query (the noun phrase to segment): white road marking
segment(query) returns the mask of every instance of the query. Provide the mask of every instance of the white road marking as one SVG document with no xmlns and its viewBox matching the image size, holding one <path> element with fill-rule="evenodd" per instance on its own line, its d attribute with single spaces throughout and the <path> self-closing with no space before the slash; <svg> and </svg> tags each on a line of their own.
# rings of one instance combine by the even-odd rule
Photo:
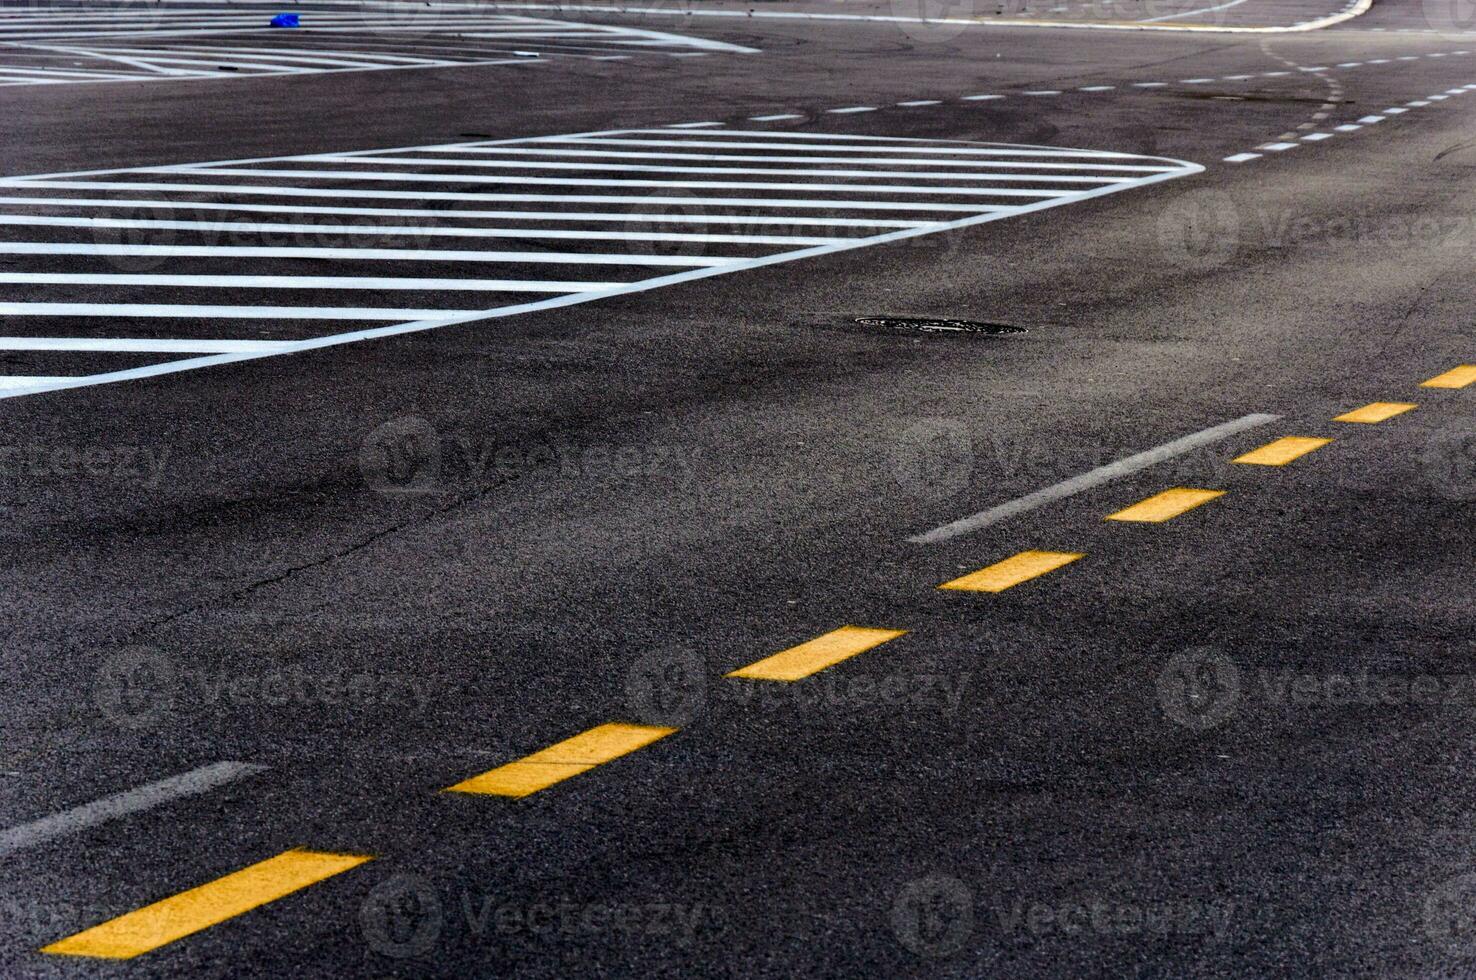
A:
<svg viewBox="0 0 1476 980">
<path fill-rule="evenodd" d="M 1198 432 L 1092 470 L 1032 493 L 908 538 L 912 544 L 936 544 L 977 531 L 1010 518 L 1132 474 L 1194 450 L 1223 440 L 1244 431 L 1279 420 L 1280 416 L 1267 414 L 1251 414 Z"/>
<path fill-rule="evenodd" d="M 774 114 L 772 115 L 752 116 L 748 118 L 753 121 L 774 121 L 798 119 L 805 118 L 799 114 Z"/>
<path fill-rule="evenodd" d="M 908 107 L 917 107 L 937 105 L 941 104 L 941 100 L 912 100 L 895 103 L 899 106 Z"/>
<path fill-rule="evenodd" d="M 489 280 L 469 278 L 440 278 L 229 274 L 221 275 L 197 274 L 0 272 L 0 284 L 110 286 L 153 286 L 187 288 L 282 289 L 395 291 L 557 293 L 587 292 L 620 286 L 618 282 L 543 280 Z"/>
<path fill-rule="evenodd" d="M 693 267 L 711 267 L 729 264 L 735 257 L 711 257 L 569 252 L 510 252 L 475 250 L 359 248 L 299 246 L 245 246 L 118 244 L 87 242 L 0 242 L 0 254 L 31 255 L 169 256 L 176 257 L 345 259 L 350 260 L 381 261 L 623 265 Z"/>
<path fill-rule="evenodd" d="M 6 380 L 2 397 L 141 378 L 569 306 L 719 275 L 972 226 L 1200 172 L 1197 164 L 1113 152 L 853 135 L 661 128 L 318 155 L 0 178 L 0 234 L 44 225 L 56 241 L 0 242 L 0 254 L 12 258 L 0 276 L 0 315 L 65 318 L 79 336 L 39 338 L 56 352 L 143 352 L 148 341 L 119 320 L 140 317 L 187 319 L 221 333 L 190 349 L 186 337 L 163 342 L 171 352 L 196 356 L 95 374 Z M 274 244 L 271 237 L 286 234 L 340 236 L 407 233 L 430 243 L 447 234 L 477 241 L 493 238 L 594 238 L 578 229 L 604 221 L 624 222 L 599 237 L 629 246 L 625 252 L 489 251 L 415 247 L 354 247 Z M 682 176 L 694 170 L 732 176 L 750 168 L 617 163 L 589 155 L 617 153 L 670 159 L 756 158 L 764 150 L 779 166 L 752 170 L 778 180 L 691 181 Z M 266 305 L 272 290 L 394 290 L 407 308 Z M 582 174 L 548 182 L 549 193 L 507 193 L 505 187 L 535 180 L 523 174 L 467 175 L 473 167 L 546 166 L 548 153 Z M 459 291 L 504 292 L 507 300 L 489 309 L 411 309 L 418 292 L 441 296 Z M 172 259 L 166 272 L 91 272 L 86 258 L 107 254 Z M 413 275 L 428 260 L 499 264 L 510 270 L 468 280 Z M 239 344 L 228 325 L 245 318 L 275 323 L 284 338 L 262 347 Z M 743 245 L 745 255 L 643 253 L 660 242 Z M 626 282 L 596 281 L 578 271 L 608 266 L 668 266 Z M 518 265 L 567 264 L 570 281 L 520 278 Z M 285 275 L 267 260 L 315 259 L 312 276 Z M 216 303 L 179 302 L 179 289 L 231 290 Z M 201 220 L 213 211 L 282 216 L 271 222 Z M 384 324 L 345 332 L 315 333 L 313 320 Z M 380 216 L 423 219 L 431 214 L 457 223 L 377 225 Z M 749 193 L 738 197 L 699 197 L 693 190 L 714 185 Z M 369 190 L 353 185 L 388 180 L 419 185 L 405 190 Z M 804 227 L 849 229 L 842 235 L 794 234 Z M 635 181 L 604 176 L 646 170 L 654 179 Z M 131 233 L 118 242 L 94 240 L 110 228 Z M 334 224 L 317 226 L 303 220 L 311 214 L 334 215 Z M 494 184 L 488 192 L 438 189 L 469 184 Z M 348 187 L 302 187 L 316 178 L 348 183 Z M 403 206 L 349 206 L 357 200 L 403 202 Z M 398 275 L 377 276 L 367 266 L 388 264 Z M 627 193 L 587 194 L 600 187 L 618 187 Z M 149 204 L 121 196 L 150 191 Z M 753 230 L 758 225 L 781 226 L 774 236 Z M 502 203 L 496 210 L 471 209 L 487 200 Z M 84 193 L 78 199 L 55 196 L 58 189 Z M 608 205 L 599 212 L 578 210 L 587 203 Z M 191 231 L 209 238 L 175 243 Z M 174 181 L 137 180 L 161 172 Z M 319 198 L 298 208 L 287 198 Z M 815 167 L 818 158 L 841 166 Z M 71 268 L 56 260 L 77 256 Z"/>
<path fill-rule="evenodd" d="M 851 114 L 876 111 L 877 107 L 869 106 L 855 106 L 853 107 L 834 108 L 825 110 L 827 113 L 836 114 Z"/>
<path fill-rule="evenodd" d="M 220 234 L 259 234 L 342 235 L 430 237 L 497 238 L 635 242 L 639 241 L 731 244 L 817 245 L 836 240 L 829 237 L 650 232 L 544 229 L 470 228 L 443 226 L 412 226 L 325 224 L 320 225 L 270 222 L 223 222 L 213 221 L 0 215 L 0 226 L 36 226 L 126 229 L 197 230 Z M 1054 179 L 1062 182 L 1109 183 L 1116 178 L 1062 176 Z M 999 179 L 1039 179 L 1004 175 L 979 175 Z M 902 172 L 885 176 L 906 176 Z"/>
<path fill-rule="evenodd" d="M 1224 162 L 1239 163 L 1261 158 L 1263 154 L 1243 152 L 1224 158 Z"/>
<path fill-rule="evenodd" d="M 222 785 L 266 770 L 267 766 L 238 762 L 219 762 L 116 794 L 0 832 L 0 858 L 56 839 L 95 827 L 103 823 L 148 810 L 185 797 L 202 794 Z"/>
<path fill-rule="evenodd" d="M 1342 124 L 1333 128 L 1337 131 L 1342 132 L 1351 132 L 1359 130 L 1364 127 L 1356 124 Z"/>
<path fill-rule="evenodd" d="M 1277 152 L 1281 152 L 1296 148 L 1299 144 L 1288 142 L 1274 142 L 1260 146 L 1260 149 L 1268 150 Z"/>
<path fill-rule="evenodd" d="M 20 317 L 136 317 L 141 318 L 311 320 L 374 321 L 401 321 L 473 315 L 478 311 L 464 310 L 426 310 L 352 307 L 347 308 L 141 304 L 66 303 L 34 302 L 0 302 L 0 315 Z"/>
<path fill-rule="evenodd" d="M 1384 121 L 1385 116 L 1377 115 L 1367 115 L 1357 120 L 1358 123 L 1366 125 Z"/>
<path fill-rule="evenodd" d="M 33 351 L 153 353 L 233 353 L 238 352 L 267 353 L 282 353 L 291 351 L 295 345 L 292 341 L 283 342 L 248 340 L 185 339 L 71 338 L 43 337 L 0 337 L 0 350 Z"/>
<path fill-rule="evenodd" d="M 1004 98 L 1002 95 L 992 94 L 977 94 L 962 97 L 962 101 L 985 101 L 996 100 Z"/>
<path fill-rule="evenodd" d="M 667 213 L 458 209 L 364 208 L 337 206 L 279 205 L 133 199 L 0 197 L 0 203 L 33 207 L 59 207 L 64 208 L 101 207 L 108 208 L 289 214 L 293 215 L 316 214 L 358 217 L 389 217 L 475 219 L 482 218 L 591 223 L 615 222 L 628 223 L 684 223 L 874 228 L 922 227 L 930 222 L 874 219 L 780 216 L 756 214 L 693 214 Z M 1163 168 L 1097 166 L 1093 169 L 1152 172 L 1163 172 Z M 906 162 L 930 164 L 934 161 L 911 161 L 889 160 L 894 165 Z M 1026 166 L 1012 163 L 990 163 L 994 166 Z M 951 166 L 971 165 L 954 161 Z"/>
<path fill-rule="evenodd" d="M 28 59 L 14 70 L 0 61 L 0 76 L 12 84 L 110 83 L 352 71 L 372 71 L 510 64 L 532 65 L 548 55 L 605 60 L 627 59 L 620 49 L 635 47 L 648 54 L 673 57 L 704 56 L 715 52 L 753 54 L 755 49 L 713 40 L 625 26 L 586 24 L 478 11 L 460 16 L 441 3 L 433 17 L 421 23 L 389 23 L 368 3 L 370 9 L 347 12 L 313 12 L 311 29 L 283 37 L 280 48 L 228 43 L 244 34 L 276 35 L 257 12 L 206 10 L 96 11 L 71 18 L 52 8 L 0 19 L 0 59 L 8 54 Z M 401 48 L 387 52 L 367 45 L 361 50 L 315 46 L 327 38 L 343 34 L 375 36 Z M 109 69 L 83 76 L 73 62 L 81 59 Z M 509 51 L 498 42 L 522 43 L 523 49 Z"/>
<path fill-rule="evenodd" d="M 1325 132 L 1318 132 L 1305 135 L 1301 139 L 1306 142 L 1316 142 L 1332 138 L 1333 134 Z"/>
</svg>

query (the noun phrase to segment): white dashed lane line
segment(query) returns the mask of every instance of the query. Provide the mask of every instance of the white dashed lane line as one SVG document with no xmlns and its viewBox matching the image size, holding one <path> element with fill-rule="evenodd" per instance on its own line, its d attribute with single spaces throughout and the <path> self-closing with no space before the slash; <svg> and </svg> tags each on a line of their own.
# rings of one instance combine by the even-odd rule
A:
<svg viewBox="0 0 1476 980">
<path fill-rule="evenodd" d="M 1256 149 L 1281 152 L 1306 143 L 1318 143 L 1332 139 L 1339 134 L 1349 134 L 1360 131 L 1365 127 L 1385 121 L 1392 116 L 1396 116 L 1437 105 L 1448 99 L 1476 91 L 1476 83 L 1446 90 L 1442 93 L 1407 102 L 1403 106 L 1386 108 L 1379 113 L 1362 116 L 1353 123 L 1345 123 L 1334 126 L 1329 130 L 1310 133 L 1297 138 L 1302 142 L 1294 143 L 1280 141 L 1261 145 Z M 1239 164 L 1261 158 L 1262 154 L 1243 152 L 1223 158 L 1223 162 Z"/>
</svg>

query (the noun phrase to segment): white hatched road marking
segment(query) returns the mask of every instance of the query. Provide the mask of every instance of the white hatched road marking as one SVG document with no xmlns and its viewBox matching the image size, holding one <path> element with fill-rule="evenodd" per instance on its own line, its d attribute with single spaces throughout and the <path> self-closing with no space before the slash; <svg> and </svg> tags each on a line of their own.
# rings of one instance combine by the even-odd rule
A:
<svg viewBox="0 0 1476 980">
<path fill-rule="evenodd" d="M 7 324 L 0 348 L 38 358 L 31 376 L 13 373 L 0 380 L 0 397 L 134 379 L 542 310 L 993 221 L 1197 173 L 1198 164 L 1105 151 L 888 137 L 670 127 L 168 166 L 0 178 L 0 312 Z M 133 366 L 66 377 L 66 357 L 134 355 Z M 698 166 L 616 163 L 611 158 L 698 160 Z M 489 251 L 477 246 L 499 237 L 519 240 L 519 250 Z M 139 354 L 196 355 L 137 366 Z M 259 323 L 250 339 L 230 335 L 242 320 Z M 399 201 L 394 207 L 357 207 L 343 201 Z M 532 175 L 550 169 L 579 171 L 562 178 Z M 723 175 L 721 180 L 687 180 L 688 173 Z M 79 335 L 57 336 L 58 317 Z M 383 182 L 418 185 L 415 189 L 380 189 Z M 633 171 L 653 175 L 638 179 L 605 176 Z M 503 305 L 478 309 L 493 293 Z M 681 153 L 631 151 L 648 145 Z M 475 207 L 485 201 L 502 202 L 495 211 Z M 530 183 L 549 193 L 521 192 Z"/>
<path fill-rule="evenodd" d="M 0 16 L 0 86 L 219 78 L 251 74 L 293 74 L 507 64 L 531 65 L 548 56 L 623 60 L 633 53 L 685 57 L 718 53 L 754 53 L 754 49 L 701 38 L 620 26 L 586 24 L 524 16 L 405 5 L 388 11 L 370 8 L 357 11 L 311 10 L 302 12 L 302 27 L 288 31 L 269 27 L 272 11 L 265 7 L 229 10 L 162 6 L 145 10 L 79 9 L 71 12 L 46 8 Z"/>
</svg>

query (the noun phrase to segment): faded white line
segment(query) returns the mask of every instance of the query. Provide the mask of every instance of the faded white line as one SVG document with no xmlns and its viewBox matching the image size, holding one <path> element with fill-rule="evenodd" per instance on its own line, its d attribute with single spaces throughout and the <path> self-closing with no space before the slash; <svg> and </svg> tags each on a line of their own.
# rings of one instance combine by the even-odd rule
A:
<svg viewBox="0 0 1476 980">
<path fill-rule="evenodd" d="M 0 857 L 96 826 L 105 822 L 153 808 L 187 796 L 198 795 L 229 782 L 264 771 L 268 767 L 258 764 L 226 761 L 215 763 L 123 792 L 0 832 Z"/>
<path fill-rule="evenodd" d="M 908 538 L 913 544 L 935 544 L 985 528 L 1006 519 L 1083 492 L 1247 430 L 1278 420 L 1281 416 L 1266 414 L 1252 414 L 1204 430 L 1076 476 L 1028 495 Z"/>
</svg>

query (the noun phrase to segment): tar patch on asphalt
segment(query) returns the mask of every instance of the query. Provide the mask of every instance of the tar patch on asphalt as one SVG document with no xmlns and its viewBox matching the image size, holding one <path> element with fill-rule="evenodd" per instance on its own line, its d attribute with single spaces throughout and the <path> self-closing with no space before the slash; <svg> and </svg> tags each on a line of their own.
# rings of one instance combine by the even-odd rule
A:
<svg viewBox="0 0 1476 980">
<path fill-rule="evenodd" d="M 1029 331 L 1026 327 L 998 322 L 969 320 L 941 317 L 876 316 L 853 317 L 852 324 L 872 332 L 907 335 L 960 335 L 1001 336 L 1022 334 Z"/>
</svg>

